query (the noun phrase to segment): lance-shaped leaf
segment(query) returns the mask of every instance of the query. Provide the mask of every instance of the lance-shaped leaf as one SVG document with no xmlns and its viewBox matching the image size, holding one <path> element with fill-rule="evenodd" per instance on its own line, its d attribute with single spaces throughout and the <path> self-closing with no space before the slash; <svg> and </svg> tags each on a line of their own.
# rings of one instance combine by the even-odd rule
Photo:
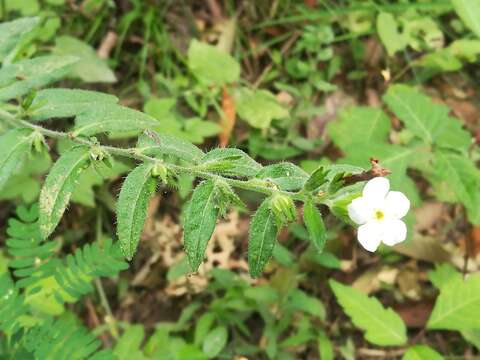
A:
<svg viewBox="0 0 480 360">
<path fill-rule="evenodd" d="M 373 297 L 369 297 L 358 290 L 332 280 L 328 282 L 334 293 L 337 300 L 351 319 L 355 326 L 365 331 L 365 339 L 373 344 L 384 346 L 402 345 L 406 343 L 407 339 L 406 332 L 406 327 L 399 315 L 390 308 L 385 309 L 377 299 Z"/>
<path fill-rule="evenodd" d="M 0 136 L 0 190 L 1 190 L 14 171 L 19 167 L 30 150 L 32 142 L 32 130 L 23 128 L 25 129 L 17 129 L 11 130 Z"/>
<path fill-rule="evenodd" d="M 192 270 L 196 271 L 203 260 L 207 244 L 211 237 L 215 227 L 219 211 L 219 207 L 216 202 L 217 192 L 215 185 L 212 181 L 206 180 L 199 184 L 195 189 L 186 210 L 184 226 L 184 244 Z"/>
<path fill-rule="evenodd" d="M 0 62 L 8 55 L 11 50 L 13 50 L 20 40 L 21 40 L 22 36 L 30 31 L 37 25 L 39 21 L 39 17 L 30 17 L 26 18 L 22 18 L 12 21 L 0 24 Z"/>
<path fill-rule="evenodd" d="M 308 231 L 310 240 L 314 245 L 318 252 L 322 252 L 325 245 L 326 239 L 326 231 L 320 211 L 318 209 L 312 201 L 307 201 L 304 206 L 304 222 Z"/>
<path fill-rule="evenodd" d="M 128 175 L 121 188 L 117 205 L 117 232 L 122 252 L 128 260 L 132 259 L 136 251 L 145 222 L 147 214 L 147 210 L 149 202 L 156 189 L 156 180 L 150 175 L 154 164 L 142 164 L 136 168 Z"/>
<path fill-rule="evenodd" d="M 242 177 L 249 177 L 254 176 L 261 170 L 262 166 L 240 149 L 232 148 L 218 148 L 212 150 L 203 156 L 200 162 L 202 166 L 212 171 L 216 171 L 227 176 Z"/>
<path fill-rule="evenodd" d="M 32 104 L 29 109 L 29 114 L 31 119 L 37 121 L 54 118 L 63 118 L 75 116 L 83 112 L 88 111 L 99 106 L 104 103 L 112 103 L 114 104 L 118 102 L 118 98 L 114 96 L 94 91 L 90 91 L 77 89 L 65 89 L 59 88 L 57 89 L 48 89 L 40 90 L 36 95 Z"/>
<path fill-rule="evenodd" d="M 309 177 L 308 173 L 307 173 L 302 169 L 295 165 L 291 163 L 286 162 L 265 166 L 255 177 L 267 180 L 272 182 L 278 186 L 282 190 L 289 191 L 298 190 L 302 188 Z"/>
<path fill-rule="evenodd" d="M 40 209 L 39 219 L 40 229 L 42 236 L 47 237 L 51 234 L 58 224 L 69 202 L 71 195 L 75 188 L 76 183 L 81 173 L 86 167 L 90 158 L 90 148 L 86 146 L 78 146 L 72 148 L 61 156 L 53 166 L 46 179 L 40 194 L 39 203 L 39 211 Z"/>
<path fill-rule="evenodd" d="M 148 131 L 141 135 L 138 140 L 137 147 L 143 154 L 156 157 L 171 156 L 192 163 L 197 164 L 204 154 L 203 151 L 189 142 L 171 135 L 165 134 L 159 134 L 153 131 Z"/>
<path fill-rule="evenodd" d="M 159 125 L 158 121 L 142 112 L 118 105 L 109 103 L 104 103 L 89 110 L 77 116 L 75 122 L 75 128 L 74 135 L 81 135 L 89 136 L 101 133 L 126 132 L 145 130 Z"/>
<path fill-rule="evenodd" d="M 257 210 L 251 222 L 249 235 L 248 252 L 248 259 L 250 275 L 255 278 L 261 274 L 265 266 L 272 256 L 278 231 L 278 227 L 275 215 L 270 206 L 270 199 L 266 199 Z"/>
</svg>

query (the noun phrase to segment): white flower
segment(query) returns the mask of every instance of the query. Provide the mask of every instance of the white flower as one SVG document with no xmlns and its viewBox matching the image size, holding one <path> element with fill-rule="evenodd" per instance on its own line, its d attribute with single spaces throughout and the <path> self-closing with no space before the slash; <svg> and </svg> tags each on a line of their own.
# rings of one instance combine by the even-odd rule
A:
<svg viewBox="0 0 480 360">
<path fill-rule="evenodd" d="M 389 191 L 390 185 L 388 179 L 381 177 L 377 177 L 367 182 L 363 190 L 362 196 L 353 200 L 348 206 L 348 213 L 350 218 L 356 223 L 361 225 L 358 229 L 358 240 L 363 247 L 370 252 L 374 252 L 382 242 L 387 245 L 392 246 L 398 244 L 406 239 L 407 229 L 405 223 L 401 220 L 407 213 L 410 207 L 410 202 L 406 196 L 402 193 L 397 191 Z"/>
</svg>

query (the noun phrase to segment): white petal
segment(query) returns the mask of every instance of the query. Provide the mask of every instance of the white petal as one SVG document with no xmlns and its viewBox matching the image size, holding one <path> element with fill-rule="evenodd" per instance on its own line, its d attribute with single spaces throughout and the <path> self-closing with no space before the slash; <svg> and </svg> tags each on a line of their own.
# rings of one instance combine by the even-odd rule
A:
<svg viewBox="0 0 480 360">
<path fill-rule="evenodd" d="M 351 220 L 360 225 L 364 224 L 372 218 L 373 214 L 373 210 L 369 203 L 369 201 L 363 197 L 360 197 L 353 200 L 347 207 L 348 213 Z"/>
<path fill-rule="evenodd" d="M 407 228 L 404 222 L 400 220 L 390 220 L 383 222 L 383 237 L 382 241 L 387 245 L 392 246 L 404 241 L 406 238 L 407 232 Z"/>
<path fill-rule="evenodd" d="M 394 218 L 399 219 L 405 216 L 408 212 L 410 208 L 410 202 L 408 198 L 401 192 L 395 191 L 390 191 L 387 195 L 385 201 L 385 207 L 387 212 Z"/>
<path fill-rule="evenodd" d="M 383 200 L 386 196 L 388 192 L 390 187 L 389 180 L 383 177 L 376 177 L 369 181 L 368 181 L 363 190 L 363 196 L 369 199 L 373 202 L 377 202 Z"/>
<path fill-rule="evenodd" d="M 367 251 L 373 252 L 377 249 L 381 242 L 383 234 L 383 228 L 378 221 L 371 221 L 359 227 L 357 236 L 360 243 Z"/>
</svg>

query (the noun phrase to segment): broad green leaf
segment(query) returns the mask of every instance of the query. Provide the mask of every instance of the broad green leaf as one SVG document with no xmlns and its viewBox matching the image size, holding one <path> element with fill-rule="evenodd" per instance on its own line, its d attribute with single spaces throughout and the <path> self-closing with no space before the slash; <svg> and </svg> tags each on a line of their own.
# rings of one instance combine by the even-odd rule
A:
<svg viewBox="0 0 480 360">
<path fill-rule="evenodd" d="M 270 199 L 266 199 L 257 210 L 251 222 L 250 227 L 248 247 L 248 260 L 250 275 L 254 278 L 260 276 L 265 266 L 271 258 L 276 241 L 278 230 L 275 214 L 273 212 L 270 208 Z"/>
<path fill-rule="evenodd" d="M 193 271 L 197 271 L 204 258 L 206 248 L 209 241 L 215 228 L 219 210 L 216 197 L 217 193 L 214 182 L 207 180 L 199 184 L 194 191 L 192 197 L 187 206 L 184 223 L 184 245 L 189 261 L 191 267 Z"/>
<path fill-rule="evenodd" d="M 4 66 L 0 70 L 0 101 L 5 101 L 25 95 L 30 91 L 41 87 L 58 80 L 66 75 L 71 65 L 77 61 L 77 57 L 65 56 L 41 56 L 33 59 L 24 60 Z"/>
<path fill-rule="evenodd" d="M 147 359 L 143 354 L 140 348 L 142 343 L 144 339 L 144 330 L 143 325 L 130 325 L 125 331 L 122 335 L 116 342 L 115 347 L 113 351 L 116 359 L 121 360 L 132 360 L 130 359 L 140 360 Z"/>
<path fill-rule="evenodd" d="M 308 295 L 303 291 L 299 289 L 293 289 L 290 293 L 287 300 L 286 307 L 293 310 L 301 311 L 305 313 L 319 318 L 322 320 L 326 320 L 326 312 L 325 308 L 323 304 L 320 300 L 316 298 Z"/>
<path fill-rule="evenodd" d="M 0 62 L 12 51 L 19 42 L 24 34 L 29 32 L 37 25 L 39 21 L 39 17 L 30 17 L 28 18 L 22 18 L 0 24 Z"/>
<path fill-rule="evenodd" d="M 68 36 L 61 36 L 56 38 L 56 43 L 53 52 L 56 54 L 66 56 L 74 56 L 78 58 L 78 62 L 74 65 L 68 75 L 79 78 L 85 82 L 97 82 L 112 83 L 116 81 L 115 75 L 111 69 L 108 66 L 105 60 L 99 58 L 94 49 L 88 44 L 76 38 Z"/>
<path fill-rule="evenodd" d="M 88 136 L 100 133 L 115 133 L 139 131 L 151 128 L 158 125 L 158 121 L 151 117 L 141 112 L 129 108 L 114 104 L 106 103 L 101 103 L 89 110 L 78 115 L 75 120 L 75 128 L 74 135 L 83 135 Z"/>
<path fill-rule="evenodd" d="M 390 120 L 381 109 L 370 107 L 353 107 L 341 111 L 337 119 L 329 123 L 327 130 L 334 143 L 338 146 L 343 149 L 360 140 L 366 144 L 376 142 L 385 142 L 388 138 L 388 136 L 391 126 Z"/>
<path fill-rule="evenodd" d="M 201 344 L 204 340 L 210 330 L 216 319 L 216 314 L 212 312 L 208 312 L 203 314 L 202 314 L 198 320 L 196 321 L 194 335 L 194 344 L 197 346 Z"/>
<path fill-rule="evenodd" d="M 252 90 L 245 88 L 241 88 L 234 93 L 237 111 L 240 117 L 248 123 L 254 128 L 263 129 L 269 128 L 272 120 L 285 118 L 289 116 L 288 110 L 281 106 L 273 94 L 265 90 Z"/>
<path fill-rule="evenodd" d="M 404 85 L 392 85 L 384 97 L 384 100 L 399 119 L 405 123 L 406 128 L 428 144 L 434 144 L 439 146 L 456 150 L 466 150 L 471 141 L 471 137 L 466 131 L 462 129 L 461 123 L 456 119 L 449 117 L 450 110 L 447 106 L 433 102 L 432 99 L 411 87 Z"/>
<path fill-rule="evenodd" d="M 63 118 L 72 117 L 84 112 L 88 111 L 104 103 L 110 103 L 114 104 L 118 102 L 118 98 L 114 96 L 94 91 L 90 91 L 77 89 L 65 89 L 58 88 L 54 89 L 48 89 L 40 90 L 36 95 L 32 104 L 29 109 L 29 115 L 31 119 L 36 121 L 54 118 Z"/>
<path fill-rule="evenodd" d="M 217 148 L 210 151 L 201 158 L 200 164 L 204 167 L 228 176 L 241 177 L 250 177 L 254 176 L 262 169 L 261 165 L 254 160 L 247 154 L 240 149 L 232 148 Z"/>
<path fill-rule="evenodd" d="M 395 18 L 392 14 L 388 13 L 381 12 L 377 17 L 376 26 L 377 24 L 377 31 L 382 42 L 386 49 L 389 56 L 393 56 L 397 51 L 403 50 L 406 46 L 405 38 L 399 31 L 399 27 Z"/>
<path fill-rule="evenodd" d="M 130 261 L 136 252 L 142 231 L 146 220 L 148 204 L 152 196 L 155 192 L 157 183 L 155 178 L 151 177 L 151 171 L 154 165 L 152 164 L 142 164 L 137 167 L 128 175 L 123 184 L 119 196 L 117 206 L 117 233 L 123 255 Z"/>
<path fill-rule="evenodd" d="M 160 134 L 150 131 L 141 135 L 138 140 L 137 147 L 143 154 L 156 157 L 171 156 L 195 164 L 199 162 L 204 155 L 203 151 L 189 142 L 171 135 L 164 134 Z"/>
<path fill-rule="evenodd" d="M 471 330 L 463 330 L 462 329 L 461 334 L 464 338 L 466 340 L 477 348 L 477 350 L 480 350 L 480 329 L 473 329 Z"/>
<path fill-rule="evenodd" d="M 480 210 L 479 206 L 480 198 L 479 192 L 480 176 L 480 171 L 472 161 L 465 157 L 447 151 L 439 150 L 434 153 L 433 172 L 429 177 L 429 179 L 436 190 L 437 197 L 443 200 L 455 199 L 460 202 L 466 207 L 469 220 L 476 224 L 480 224 Z"/>
<path fill-rule="evenodd" d="M 284 163 L 280 163 L 269 165 L 264 167 L 257 173 L 256 177 L 262 179 L 267 180 L 277 185 L 279 189 L 283 190 L 288 191 L 298 190 L 302 188 L 309 177 L 308 173 L 299 167 L 291 163 L 286 162 Z"/>
<path fill-rule="evenodd" d="M 440 294 L 437 299 L 435 305 L 428 322 L 427 328 L 432 329 L 459 330 L 457 331 L 476 329 L 480 329 L 480 275 L 474 274 L 464 279 L 458 277 L 452 280 L 440 288 Z"/>
<path fill-rule="evenodd" d="M 249 299 L 250 299 L 262 304 L 271 304 L 275 303 L 279 301 L 279 294 L 277 290 L 269 285 L 258 285 L 260 286 L 250 287 L 244 290 L 244 296 Z"/>
<path fill-rule="evenodd" d="M 437 352 L 428 346 L 424 345 L 416 345 L 409 348 L 409 349 L 404 355 L 401 360 L 443 360 L 444 358 Z"/>
<path fill-rule="evenodd" d="M 205 354 L 209 358 L 216 358 L 221 352 L 225 346 L 227 342 L 228 338 L 228 332 L 226 327 L 221 326 L 212 330 L 204 339 L 202 349 Z"/>
<path fill-rule="evenodd" d="M 452 265 L 445 263 L 440 265 L 436 264 L 435 270 L 428 271 L 428 278 L 436 288 L 440 289 L 444 286 L 449 282 L 456 279 L 460 279 L 462 276 Z"/>
<path fill-rule="evenodd" d="M 382 346 L 392 346 L 405 344 L 407 340 L 405 324 L 399 316 L 390 308 L 385 309 L 377 299 L 373 297 L 369 297 L 361 292 L 349 286 L 346 286 L 331 279 L 329 283 L 339 303 L 350 318 L 355 326 L 365 331 L 365 339 L 371 343 Z"/>
<path fill-rule="evenodd" d="M 186 139 L 194 143 L 199 144 L 203 143 L 205 138 L 211 137 L 221 132 L 222 127 L 221 129 L 220 125 L 214 122 L 201 120 L 200 118 L 193 118 L 185 121 L 184 131 Z"/>
<path fill-rule="evenodd" d="M 219 86 L 230 83 L 237 82 L 240 76 L 240 67 L 237 61 L 227 53 L 213 46 L 200 42 L 196 40 L 192 40 L 188 50 L 188 66 L 193 75 L 202 83 L 206 85 L 215 85 Z"/>
<path fill-rule="evenodd" d="M 466 26 L 472 30 L 480 38 L 480 0 L 451 0 L 455 10 Z"/>
<path fill-rule="evenodd" d="M 321 213 L 312 201 L 307 201 L 304 206 L 303 215 L 305 225 L 308 231 L 310 240 L 313 244 L 318 252 L 322 252 L 324 248 L 326 241 L 327 235 L 325 225 L 324 225 Z"/>
<path fill-rule="evenodd" d="M 9 178 L 10 178 L 17 168 L 21 167 L 23 161 L 30 152 L 33 139 L 32 130 L 23 128 L 24 129 L 14 129 L 5 133 L 0 136 L 0 191 L 5 186 Z"/>
<path fill-rule="evenodd" d="M 320 330 L 318 338 L 318 351 L 320 356 L 320 360 L 334 360 L 334 354 L 333 345 L 332 343 L 323 330 Z"/>
<path fill-rule="evenodd" d="M 46 178 L 40 194 L 39 203 L 40 216 L 39 217 L 40 231 L 45 238 L 49 236 L 54 230 L 58 224 L 69 202 L 71 195 L 75 188 L 77 180 L 82 172 L 88 164 L 90 157 L 90 149 L 86 146 L 78 146 L 71 149 L 60 157 L 53 166 Z"/>
</svg>

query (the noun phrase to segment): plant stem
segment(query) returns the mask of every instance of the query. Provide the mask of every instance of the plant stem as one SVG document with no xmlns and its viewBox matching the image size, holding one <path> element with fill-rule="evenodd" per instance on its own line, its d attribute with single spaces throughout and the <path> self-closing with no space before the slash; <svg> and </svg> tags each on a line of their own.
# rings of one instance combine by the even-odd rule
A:
<svg viewBox="0 0 480 360">
<path fill-rule="evenodd" d="M 159 163 L 159 159 L 142 154 L 139 149 L 133 148 L 120 148 L 112 146 L 100 145 L 88 139 L 74 136 L 70 133 L 50 130 L 21 119 L 18 119 L 13 115 L 4 110 L 0 109 L 0 118 L 15 127 L 24 127 L 29 128 L 47 137 L 58 139 L 68 139 L 78 144 L 92 147 L 96 147 L 100 150 L 112 155 L 134 159 L 143 162 L 150 162 Z M 215 181 L 224 181 L 233 187 L 241 189 L 265 194 L 269 196 L 275 194 L 280 194 L 288 196 L 294 200 L 301 201 L 305 201 L 305 195 L 300 192 L 293 192 L 280 190 L 273 186 L 265 186 L 253 181 L 228 178 L 220 175 L 199 169 L 194 166 L 188 166 L 166 163 L 162 163 L 166 168 L 175 173 L 187 173 L 203 179 L 209 179 Z"/>
</svg>

